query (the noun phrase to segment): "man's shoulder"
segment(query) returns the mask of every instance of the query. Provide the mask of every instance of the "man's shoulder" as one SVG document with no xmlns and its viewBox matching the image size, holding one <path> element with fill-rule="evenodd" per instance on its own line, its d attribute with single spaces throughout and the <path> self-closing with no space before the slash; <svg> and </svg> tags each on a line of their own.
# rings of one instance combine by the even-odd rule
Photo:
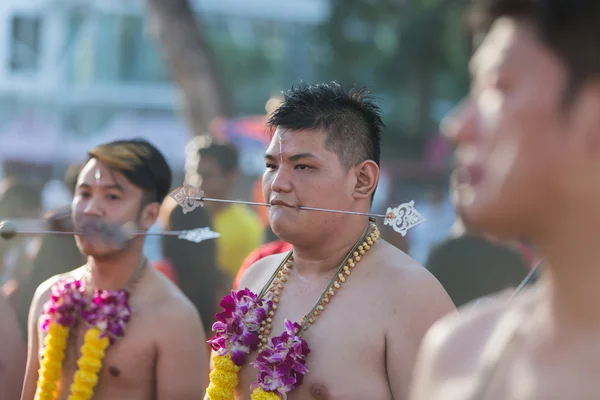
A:
<svg viewBox="0 0 600 400">
<path fill-rule="evenodd" d="M 150 284 L 146 286 L 145 294 L 150 300 L 152 307 L 157 313 L 162 312 L 169 314 L 174 312 L 178 313 L 182 312 L 187 314 L 191 311 L 195 311 L 195 307 L 178 286 L 161 272 L 155 269 L 151 271 L 151 277 Z"/>
<path fill-rule="evenodd" d="M 428 270 L 415 260 L 399 249 L 382 240 L 376 244 L 377 248 L 373 262 L 373 267 L 377 268 L 379 280 L 378 284 L 381 284 L 395 288 L 394 293 L 401 295 L 431 290 L 444 290 L 437 280 Z"/>
<path fill-rule="evenodd" d="M 63 279 L 75 279 L 80 278 L 83 274 L 83 269 L 86 267 L 82 267 L 60 274 L 52 276 L 38 286 L 34 295 L 34 300 L 42 298 L 47 297 L 51 291 L 53 285 Z"/>
<path fill-rule="evenodd" d="M 425 336 L 421 350 L 422 362 L 428 366 L 429 374 L 434 378 L 470 372 L 477 367 L 481 361 L 481 356 L 495 332 L 503 333 L 499 330 L 514 319 L 510 317 L 521 315 L 534 300 L 535 293 L 528 293 L 516 298 L 510 299 L 507 291 L 493 297 L 487 298 L 485 302 L 478 300 L 472 302 L 460 308 L 458 312 L 450 314 L 442 318 L 434 324 Z"/>
<path fill-rule="evenodd" d="M 287 256 L 289 252 L 269 255 L 258 260 L 247 269 L 240 281 L 238 288 L 241 289 L 247 288 L 255 292 L 260 291 L 265 283 Z"/>
<path fill-rule="evenodd" d="M 199 314 L 196 308 L 193 304 L 176 285 L 156 271 L 157 275 L 152 285 L 148 287 L 151 298 L 150 302 L 146 303 L 146 307 L 150 309 L 153 315 L 153 320 L 161 320 L 161 331 L 171 331 L 174 329 L 178 329 L 183 325 L 195 324 L 201 321 Z"/>
</svg>

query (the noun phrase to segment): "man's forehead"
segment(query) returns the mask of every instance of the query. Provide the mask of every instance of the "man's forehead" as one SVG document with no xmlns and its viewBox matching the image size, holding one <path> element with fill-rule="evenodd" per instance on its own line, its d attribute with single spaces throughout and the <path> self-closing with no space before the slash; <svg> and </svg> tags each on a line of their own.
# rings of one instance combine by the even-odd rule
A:
<svg viewBox="0 0 600 400">
<path fill-rule="evenodd" d="M 324 146 L 325 140 L 325 133 L 319 130 L 294 130 L 280 129 L 278 128 L 273 135 L 269 147 L 270 150 L 281 149 L 283 145 L 286 148 L 300 148 L 316 150 Z"/>
<path fill-rule="evenodd" d="M 500 18 L 495 22 L 490 31 L 472 58 L 469 66 L 472 74 L 477 75 L 496 72 L 502 68 L 520 63 L 524 57 L 528 57 L 529 53 L 526 49 L 533 44 L 531 28 L 524 23 L 510 18 Z"/>
<path fill-rule="evenodd" d="M 127 180 L 123 177 L 121 173 L 110 168 L 103 163 L 95 159 L 91 159 L 83 168 L 79 176 L 78 184 L 84 184 L 92 186 L 96 185 L 100 185 L 104 186 L 108 185 L 112 186 L 117 185 L 121 187 L 125 186 L 127 184 Z"/>
</svg>

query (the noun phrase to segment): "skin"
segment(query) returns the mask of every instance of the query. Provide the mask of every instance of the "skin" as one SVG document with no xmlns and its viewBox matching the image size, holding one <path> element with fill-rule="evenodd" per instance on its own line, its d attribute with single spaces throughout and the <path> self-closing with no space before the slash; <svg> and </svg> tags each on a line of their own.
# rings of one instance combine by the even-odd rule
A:
<svg viewBox="0 0 600 400">
<path fill-rule="evenodd" d="M 395 247 L 380 239 L 360 261 L 342 287 L 304 336 L 312 350 L 306 361 L 309 371 L 302 386 L 288 394 L 288 399 L 405 399 L 418 346 L 424 334 L 434 321 L 453 309 L 450 299 L 435 279 L 423 268 Z M 369 221 L 363 217 L 314 212 L 297 209 L 299 205 L 360 211 L 369 211 L 371 194 L 375 187 L 379 171 L 374 161 L 365 161 L 347 170 L 343 168 L 336 154 L 325 149 L 325 132 L 298 131 L 294 132 L 277 131 L 266 154 L 266 169 L 263 179 L 264 199 L 285 201 L 289 206 L 277 205 L 269 208 L 270 225 L 276 234 L 293 245 L 295 261 L 274 316 L 272 338 L 284 331 L 284 319 L 298 321 L 312 308 L 347 253 L 363 233 Z M 258 293 L 285 256 L 275 255 L 261 260 L 248 269 L 239 286 Z M 258 373 L 250 363 L 257 355 L 253 353 L 241 371 L 236 399 L 250 399 L 249 388 Z"/>
<path fill-rule="evenodd" d="M 600 295 L 597 289 L 600 278 L 600 252 L 596 234 L 600 229 L 600 184 L 597 179 L 600 169 L 600 87 L 597 80 L 588 81 L 569 104 L 563 105 L 567 74 L 562 62 L 539 41 L 532 26 L 523 21 L 504 18 L 497 20 L 472 61 L 474 81 L 472 94 L 447 122 L 444 133 L 456 142 L 459 165 L 467 168 L 474 165 L 482 169 L 482 180 L 464 180 L 459 195 L 461 214 L 480 231 L 495 235 L 500 239 L 525 238 L 532 242 L 544 260 L 544 272 L 537 286 L 509 301 L 505 297 L 482 305 L 467 307 L 461 314 L 442 319 L 427 334 L 419 358 L 411 398 L 415 400 L 514 399 L 525 400 L 559 398 L 587 399 L 597 397 L 600 387 L 596 372 L 600 366 L 600 318 L 596 310 Z M 499 346 L 498 357 L 493 357 L 491 365 L 496 367 L 489 376 L 485 375 L 482 356 L 492 343 Z"/>
<path fill-rule="evenodd" d="M 203 396 L 207 384 L 208 362 L 204 331 L 199 317 L 194 307 L 177 288 L 158 272 L 148 267 L 132 290 L 130 302 L 135 312 L 127 326 L 127 334 L 108 350 L 95 391 L 94 400 L 125 398 L 133 400 L 138 399 L 197 399 Z M 159 203 L 153 202 L 140 208 L 143 191 L 128 181 L 123 175 L 92 158 L 80 173 L 72 208 L 75 222 L 85 216 L 121 223 L 135 221 L 140 229 L 146 230 L 155 222 L 159 209 Z M 143 236 L 136 236 L 124 249 L 116 250 L 96 241 L 77 237 L 77 243 L 81 251 L 88 256 L 88 263 L 92 268 L 91 281 L 95 287 L 114 290 L 125 286 L 142 260 Z M 41 285 L 36 292 L 30 311 L 27 370 L 22 399 L 33 399 L 35 391 L 45 335 L 40 327 L 42 307 L 49 297 L 50 286 L 59 278 L 54 277 Z M 61 376 L 58 399 L 66 399 L 76 368 L 77 353 L 83 341 L 84 332 L 80 325 L 68 346 Z M 79 279 L 84 272 L 84 266 L 65 275 Z M 96 169 L 102 173 L 100 179 L 96 180 Z"/>
<path fill-rule="evenodd" d="M 2 339 L 0 342 L 0 388 L 2 388 L 2 398 L 8 400 L 15 400 L 20 398 L 21 392 L 21 384 L 25 371 L 26 347 L 19 328 L 16 316 L 7 300 L 4 296 L 0 295 L 0 336 Z"/>
</svg>

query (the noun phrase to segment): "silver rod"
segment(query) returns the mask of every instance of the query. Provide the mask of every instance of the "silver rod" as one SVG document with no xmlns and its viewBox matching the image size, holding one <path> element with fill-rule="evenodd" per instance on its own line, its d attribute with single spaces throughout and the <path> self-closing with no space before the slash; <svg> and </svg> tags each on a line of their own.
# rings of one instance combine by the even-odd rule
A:
<svg viewBox="0 0 600 400">
<path fill-rule="evenodd" d="M 82 232 L 68 231 L 39 230 L 25 229 L 19 229 L 15 232 L 18 234 L 33 235 L 53 234 L 60 235 L 75 235 L 82 234 Z M 127 233 L 128 235 L 139 236 L 143 235 L 150 236 L 162 236 L 179 235 L 188 231 L 163 231 L 143 232 L 135 232 Z"/>
<path fill-rule="evenodd" d="M 336 213 L 356 215 L 371 217 L 385 218 L 385 215 L 379 214 L 363 213 L 365 212 L 348 211 L 328 209 L 311 207 L 299 206 L 299 209 L 315 211 L 329 212 Z M 254 202 L 250 201 L 234 200 L 230 200 L 210 198 L 202 197 L 190 197 L 191 200 L 200 201 L 218 202 L 225 203 L 230 203 L 251 205 L 258 206 L 272 207 L 272 205 L 267 203 Z"/>
<path fill-rule="evenodd" d="M 542 260 L 539 260 L 519 285 L 514 291 L 510 298 L 512 298 L 521 292 L 527 287 L 533 283 L 538 278 L 542 268 Z"/>
</svg>

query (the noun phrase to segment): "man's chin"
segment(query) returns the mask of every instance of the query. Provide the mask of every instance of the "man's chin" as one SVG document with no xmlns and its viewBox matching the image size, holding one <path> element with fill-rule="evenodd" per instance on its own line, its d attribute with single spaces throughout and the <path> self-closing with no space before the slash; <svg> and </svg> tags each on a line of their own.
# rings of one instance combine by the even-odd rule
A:
<svg viewBox="0 0 600 400">
<path fill-rule="evenodd" d="M 117 252 L 117 250 L 104 247 L 87 244 L 83 245 L 77 245 L 80 251 L 84 256 L 89 257 L 101 259 L 102 258 L 106 258 Z"/>
<path fill-rule="evenodd" d="M 459 214 L 467 231 L 473 233 L 495 238 L 497 240 L 502 241 L 511 240 L 518 237 L 521 233 L 524 221 L 514 218 L 514 213 L 508 207 L 504 207 L 498 203 L 488 204 L 474 203 L 459 210 Z"/>
</svg>

